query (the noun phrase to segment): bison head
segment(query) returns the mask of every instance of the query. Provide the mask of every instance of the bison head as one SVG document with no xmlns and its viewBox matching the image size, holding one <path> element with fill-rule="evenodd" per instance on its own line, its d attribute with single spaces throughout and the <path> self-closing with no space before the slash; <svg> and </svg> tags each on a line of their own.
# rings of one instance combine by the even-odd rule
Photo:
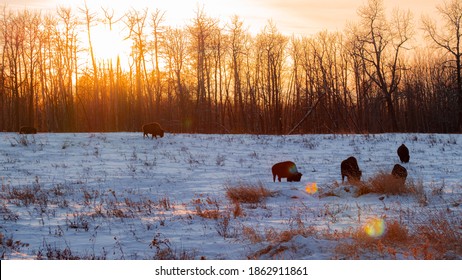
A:
<svg viewBox="0 0 462 280">
<path fill-rule="evenodd" d="M 295 173 L 295 174 L 287 178 L 287 181 L 290 182 L 300 182 L 302 175 L 302 173 L 298 172 Z"/>
</svg>

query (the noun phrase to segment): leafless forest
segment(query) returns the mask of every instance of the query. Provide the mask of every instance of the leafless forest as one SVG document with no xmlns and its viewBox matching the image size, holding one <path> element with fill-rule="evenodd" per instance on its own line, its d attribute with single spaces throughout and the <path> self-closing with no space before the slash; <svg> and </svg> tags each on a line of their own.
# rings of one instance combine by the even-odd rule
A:
<svg viewBox="0 0 462 280">
<path fill-rule="evenodd" d="M 84 6 L 76 10 L 58 7 L 52 12 L 3 8 L 0 17 L 0 131 L 17 131 L 21 125 L 33 125 L 41 132 L 84 131 L 139 131 L 143 123 L 158 120 L 170 132 L 287 134 L 296 133 L 460 132 L 462 127 L 462 85 L 461 72 L 462 0 L 445 0 L 435 4 L 435 13 L 429 16 L 413 15 L 409 12 L 389 9 L 379 0 L 370 0 L 363 6 L 357 8 L 358 15 L 340 32 L 321 32 L 311 36 L 283 35 L 272 20 L 257 34 L 250 34 L 244 20 L 238 16 L 228 19 L 216 19 L 208 16 L 205 8 L 198 8 L 188 25 L 180 28 L 165 24 L 168 14 L 160 10 L 130 10 L 117 19 L 111 9 L 91 10 Z M 92 45 L 92 32 L 96 25 L 119 29 L 132 46 L 130 56 L 103 60 L 95 55 Z"/>
</svg>

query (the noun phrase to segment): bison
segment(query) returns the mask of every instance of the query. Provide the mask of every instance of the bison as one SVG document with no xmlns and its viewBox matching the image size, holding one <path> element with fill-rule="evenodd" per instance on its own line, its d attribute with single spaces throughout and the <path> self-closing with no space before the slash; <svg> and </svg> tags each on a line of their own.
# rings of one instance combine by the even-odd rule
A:
<svg viewBox="0 0 462 280">
<path fill-rule="evenodd" d="M 150 138 L 154 138 L 154 136 L 157 140 L 157 136 L 160 136 L 162 138 L 164 135 L 164 131 L 161 127 L 159 123 L 155 122 L 152 123 L 144 124 L 142 128 L 143 130 L 143 137 L 144 139 L 147 135 L 148 138 L 150 133 L 153 136 Z"/>
<path fill-rule="evenodd" d="M 19 134 L 35 134 L 37 133 L 37 129 L 35 127 L 27 126 L 21 126 L 19 132 Z"/>
<path fill-rule="evenodd" d="M 278 177 L 278 181 L 281 182 L 281 178 L 287 178 L 288 183 L 289 182 L 297 182 L 301 181 L 302 173 L 298 172 L 297 168 L 294 162 L 288 161 L 284 161 L 286 162 L 282 162 L 272 165 L 273 182 L 275 182 L 276 176 Z"/>
<path fill-rule="evenodd" d="M 395 164 L 392 170 L 392 172 L 391 174 L 397 179 L 402 179 L 404 183 L 405 179 L 406 180 L 408 173 L 406 168 L 399 164 Z"/>
<path fill-rule="evenodd" d="M 397 153 L 402 163 L 408 163 L 410 159 L 409 151 L 407 147 L 403 144 L 397 149 Z"/>
<path fill-rule="evenodd" d="M 357 161 L 358 160 L 354 157 L 352 156 L 341 162 L 341 170 L 342 182 L 344 182 L 344 178 L 347 177 L 349 182 L 350 181 L 360 181 L 361 175 L 362 177 L 362 172 L 359 168 Z"/>
</svg>

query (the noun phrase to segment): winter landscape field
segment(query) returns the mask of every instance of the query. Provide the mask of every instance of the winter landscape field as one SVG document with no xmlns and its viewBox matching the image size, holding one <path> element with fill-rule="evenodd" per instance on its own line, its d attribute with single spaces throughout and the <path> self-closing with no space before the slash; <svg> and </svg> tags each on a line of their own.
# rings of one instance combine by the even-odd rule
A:
<svg viewBox="0 0 462 280">
<path fill-rule="evenodd" d="M 41 133 L 34 135 L 20 135 L 16 133 L 0 133 L 0 220 L 0 259 L 196 259 L 219 260 L 270 259 L 322 260 L 341 259 L 462 259 L 462 136 L 445 134 L 308 135 L 276 136 L 257 135 L 169 134 L 157 139 L 143 138 L 142 133 Z M 292 160 L 303 175 L 300 182 L 273 182 L 271 168 L 274 163 Z M 405 186 L 396 187 L 396 183 L 388 175 L 395 164 L 400 163 L 396 150 L 403 143 L 410 149 L 410 163 L 402 163 L 409 173 Z M 362 171 L 362 182 L 355 184 L 341 182 L 340 162 L 350 156 L 355 156 Z"/>
</svg>

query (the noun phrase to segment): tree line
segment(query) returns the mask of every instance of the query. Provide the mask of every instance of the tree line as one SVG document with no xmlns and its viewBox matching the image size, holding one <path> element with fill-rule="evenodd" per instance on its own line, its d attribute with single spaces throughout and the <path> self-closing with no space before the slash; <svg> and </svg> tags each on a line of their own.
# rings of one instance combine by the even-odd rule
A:
<svg viewBox="0 0 462 280">
<path fill-rule="evenodd" d="M 271 19 L 258 34 L 252 35 L 241 18 L 235 16 L 224 23 L 207 15 L 200 7 L 186 27 L 172 27 L 165 24 L 166 16 L 163 11 L 133 10 L 116 19 L 112 10 L 93 11 L 85 6 L 75 11 L 59 6 L 53 14 L 27 10 L 11 10 L 4 6 L 0 22 L 0 131 L 18 131 L 21 125 L 35 126 L 40 131 L 60 132 L 139 131 L 143 123 L 157 121 L 169 132 L 283 134 L 298 133 L 462 132 L 461 28 L 462 0 L 444 1 L 435 7 L 437 18 L 424 17 L 418 22 L 410 12 L 395 10 L 388 14 L 381 0 L 370 0 L 358 9 L 358 19 L 347 24 L 343 32 L 323 32 L 310 36 L 283 35 Z M 109 29 L 118 27 L 132 46 L 129 56 L 103 59 L 97 57 L 92 46 L 92 32 L 97 24 Z M 416 30 L 424 31 L 425 40 L 416 45 Z"/>
</svg>

